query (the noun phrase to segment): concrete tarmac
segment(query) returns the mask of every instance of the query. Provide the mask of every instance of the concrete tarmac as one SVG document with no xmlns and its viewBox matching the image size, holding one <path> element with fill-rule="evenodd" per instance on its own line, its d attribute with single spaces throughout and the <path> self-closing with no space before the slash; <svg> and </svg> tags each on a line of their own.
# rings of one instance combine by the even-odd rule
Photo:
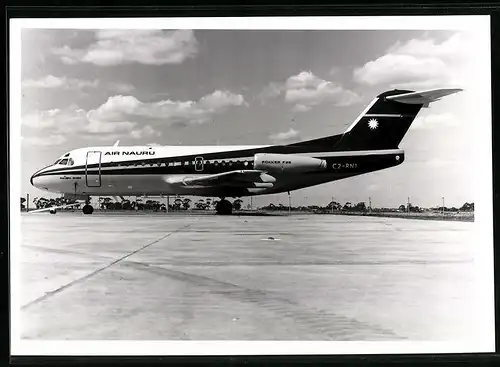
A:
<svg viewBox="0 0 500 367">
<path fill-rule="evenodd" d="M 22 296 L 21 304 L 22 338 L 52 340 L 302 340 L 374 341 L 385 340 L 467 341 L 479 337 L 481 329 L 474 320 L 477 307 L 474 296 L 473 251 L 473 223 L 428 221 L 405 219 L 317 215 L 298 215 L 278 217 L 150 214 L 94 214 L 90 216 L 64 212 L 54 215 L 39 213 L 22 215 L 22 248 L 21 252 Z"/>
</svg>

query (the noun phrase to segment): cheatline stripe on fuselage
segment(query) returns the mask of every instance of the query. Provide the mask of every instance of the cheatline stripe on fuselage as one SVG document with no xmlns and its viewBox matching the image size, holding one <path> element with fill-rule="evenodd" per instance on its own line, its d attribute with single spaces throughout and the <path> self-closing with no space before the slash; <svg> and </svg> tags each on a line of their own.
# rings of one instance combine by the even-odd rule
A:
<svg viewBox="0 0 500 367">
<path fill-rule="evenodd" d="M 145 172 L 151 171 L 154 165 L 161 167 L 161 163 L 176 161 L 182 162 L 194 160 L 197 156 L 203 156 L 204 163 L 212 164 L 216 161 L 233 158 L 241 161 L 238 165 L 233 161 L 231 165 L 227 164 L 224 168 L 228 170 L 252 169 L 248 165 L 254 158 L 254 156 L 240 156 L 229 158 L 222 156 L 214 157 L 214 153 L 210 153 L 211 158 L 204 154 L 191 155 L 187 156 L 170 156 L 150 158 L 140 158 L 133 160 L 123 161 L 107 162 L 101 164 L 101 172 L 104 174 L 113 174 L 113 175 L 130 173 Z M 394 149 L 390 150 L 351 151 L 344 152 L 317 152 L 299 153 L 295 155 L 316 157 L 317 158 L 328 157 L 334 158 L 339 157 L 366 156 L 375 155 L 398 154 L 404 154 L 404 151 L 400 149 Z M 72 174 L 85 174 L 85 169 L 95 169 L 99 167 L 98 162 L 97 164 L 72 166 L 57 168 L 53 170 L 43 172 L 41 175 Z M 177 169 L 184 166 L 164 166 L 161 168 L 172 168 Z M 141 163 L 141 167 L 136 166 Z M 196 173 L 204 173 L 202 172 L 193 172 Z M 125 166 L 132 166 L 127 168 Z"/>
</svg>

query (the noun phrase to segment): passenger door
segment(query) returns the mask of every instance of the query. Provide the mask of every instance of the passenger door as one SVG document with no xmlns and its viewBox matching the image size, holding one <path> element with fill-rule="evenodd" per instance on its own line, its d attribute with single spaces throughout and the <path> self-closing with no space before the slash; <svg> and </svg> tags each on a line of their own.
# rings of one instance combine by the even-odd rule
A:
<svg viewBox="0 0 500 367">
<path fill-rule="evenodd" d="M 198 172 L 202 172 L 204 167 L 204 164 L 203 157 L 195 157 L 195 171 Z"/>
<path fill-rule="evenodd" d="M 101 155 L 102 155 L 100 151 L 87 151 L 85 171 L 86 181 L 87 187 L 101 187 Z"/>
</svg>

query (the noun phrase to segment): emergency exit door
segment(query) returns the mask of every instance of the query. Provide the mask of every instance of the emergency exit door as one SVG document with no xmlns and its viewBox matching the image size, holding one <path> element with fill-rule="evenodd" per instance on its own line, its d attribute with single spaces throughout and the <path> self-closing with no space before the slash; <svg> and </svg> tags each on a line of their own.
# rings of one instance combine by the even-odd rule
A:
<svg viewBox="0 0 500 367">
<path fill-rule="evenodd" d="M 86 165 L 85 169 L 86 183 L 87 187 L 101 187 L 101 151 L 88 151 L 86 158 Z"/>
</svg>

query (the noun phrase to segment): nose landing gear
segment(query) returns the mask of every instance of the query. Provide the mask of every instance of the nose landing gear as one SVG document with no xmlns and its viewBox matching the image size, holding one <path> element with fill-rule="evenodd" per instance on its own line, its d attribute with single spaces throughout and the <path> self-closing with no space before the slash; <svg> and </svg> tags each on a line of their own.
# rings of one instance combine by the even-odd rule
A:
<svg viewBox="0 0 500 367">
<path fill-rule="evenodd" d="M 90 204 L 90 195 L 85 202 L 85 204 L 82 209 L 83 214 L 92 214 L 94 209 Z"/>
</svg>

